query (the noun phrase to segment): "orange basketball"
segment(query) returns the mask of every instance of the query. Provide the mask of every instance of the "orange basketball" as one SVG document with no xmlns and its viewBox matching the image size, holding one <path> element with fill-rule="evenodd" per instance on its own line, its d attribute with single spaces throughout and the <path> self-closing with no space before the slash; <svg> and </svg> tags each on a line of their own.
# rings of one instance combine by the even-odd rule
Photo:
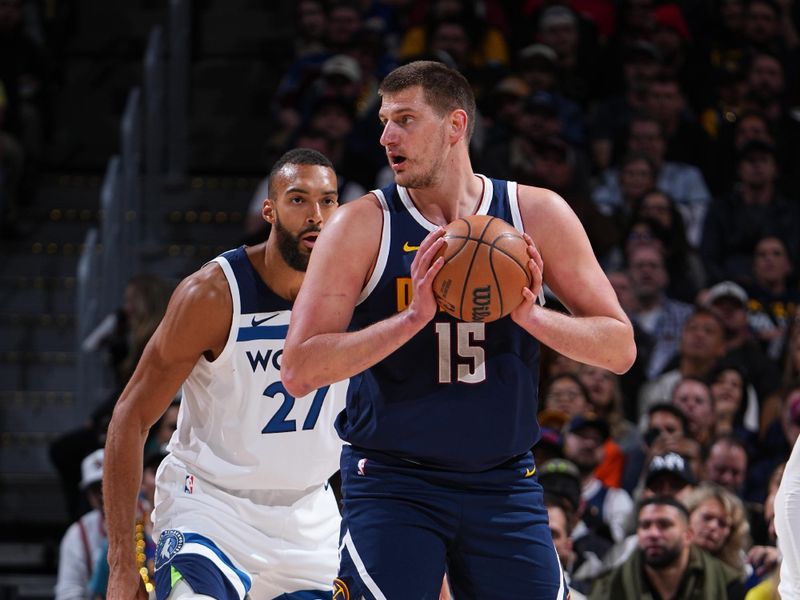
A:
<svg viewBox="0 0 800 600">
<path fill-rule="evenodd" d="M 530 286 L 532 279 L 528 264 L 527 244 L 521 233 L 508 223 L 499 218 L 483 215 L 473 215 L 455 220 L 446 226 L 444 238 L 446 243 L 438 255 L 444 256 L 445 262 L 433 282 L 433 290 L 441 308 L 451 315 L 464 321 L 477 322 L 487 322 L 496 320 L 509 314 L 523 301 L 522 288 Z"/>
</svg>

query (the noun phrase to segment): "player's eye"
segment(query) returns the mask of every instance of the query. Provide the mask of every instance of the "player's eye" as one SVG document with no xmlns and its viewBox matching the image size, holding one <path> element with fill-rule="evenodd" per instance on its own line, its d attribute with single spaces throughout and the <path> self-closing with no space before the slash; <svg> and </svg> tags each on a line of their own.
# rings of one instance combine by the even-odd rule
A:
<svg viewBox="0 0 800 600">
<path fill-rule="evenodd" d="M 294 204 L 301 204 L 304 200 L 302 197 L 296 196 L 290 198 L 290 202 Z"/>
</svg>

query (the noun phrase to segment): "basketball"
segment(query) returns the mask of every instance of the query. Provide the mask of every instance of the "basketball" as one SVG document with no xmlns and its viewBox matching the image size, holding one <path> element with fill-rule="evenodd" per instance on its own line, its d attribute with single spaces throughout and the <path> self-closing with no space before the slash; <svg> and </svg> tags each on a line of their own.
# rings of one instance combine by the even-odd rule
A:
<svg viewBox="0 0 800 600">
<path fill-rule="evenodd" d="M 453 221 L 445 227 L 444 245 L 437 256 L 444 256 L 445 263 L 433 281 L 433 290 L 439 304 L 444 311 L 461 320 L 472 322 L 490 322 L 508 315 L 523 301 L 522 288 L 531 286 L 532 278 L 528 265 L 529 257 L 526 243 L 521 233 L 508 223 L 498 218 L 485 215 L 472 215 Z"/>
</svg>

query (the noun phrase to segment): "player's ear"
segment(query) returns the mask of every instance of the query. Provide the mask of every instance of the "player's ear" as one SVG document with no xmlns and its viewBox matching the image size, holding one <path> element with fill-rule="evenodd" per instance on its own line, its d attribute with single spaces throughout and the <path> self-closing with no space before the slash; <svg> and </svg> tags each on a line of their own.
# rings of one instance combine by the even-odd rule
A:
<svg viewBox="0 0 800 600">
<path fill-rule="evenodd" d="M 262 213 L 263 219 L 271 224 L 275 222 L 275 212 L 272 200 L 267 198 L 263 202 Z"/>
<path fill-rule="evenodd" d="M 467 113 L 462 109 L 456 109 L 451 113 L 450 120 L 450 136 L 453 141 L 466 136 L 468 121 Z"/>
</svg>

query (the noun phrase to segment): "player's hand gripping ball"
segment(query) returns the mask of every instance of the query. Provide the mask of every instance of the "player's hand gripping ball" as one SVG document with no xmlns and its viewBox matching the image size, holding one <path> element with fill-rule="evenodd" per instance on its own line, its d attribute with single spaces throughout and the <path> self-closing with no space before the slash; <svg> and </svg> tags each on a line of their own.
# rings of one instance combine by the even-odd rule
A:
<svg viewBox="0 0 800 600">
<path fill-rule="evenodd" d="M 523 301 L 522 288 L 531 286 L 532 278 L 528 265 L 530 258 L 527 251 L 527 244 L 521 233 L 508 223 L 499 218 L 483 215 L 472 215 L 452 221 L 446 226 L 443 238 L 446 243 L 436 257 L 443 256 L 446 261 L 433 282 L 433 291 L 441 308 L 453 316 L 464 321 L 477 322 L 490 322 L 508 315 Z"/>
</svg>

